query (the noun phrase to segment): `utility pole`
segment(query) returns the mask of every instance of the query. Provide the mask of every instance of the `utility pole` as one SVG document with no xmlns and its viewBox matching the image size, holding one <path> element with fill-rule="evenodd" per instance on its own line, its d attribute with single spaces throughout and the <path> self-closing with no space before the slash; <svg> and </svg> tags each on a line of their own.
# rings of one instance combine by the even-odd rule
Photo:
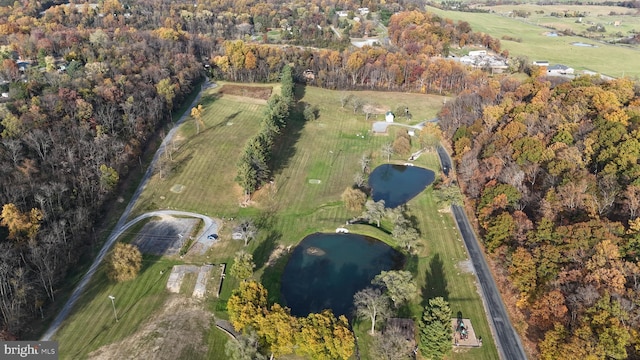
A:
<svg viewBox="0 0 640 360">
<path fill-rule="evenodd" d="M 108 296 L 108 297 L 111 301 L 113 309 L 115 320 L 117 322 L 118 322 L 117 311 L 116 313 L 115 302 L 115 297 L 111 295 Z"/>
</svg>

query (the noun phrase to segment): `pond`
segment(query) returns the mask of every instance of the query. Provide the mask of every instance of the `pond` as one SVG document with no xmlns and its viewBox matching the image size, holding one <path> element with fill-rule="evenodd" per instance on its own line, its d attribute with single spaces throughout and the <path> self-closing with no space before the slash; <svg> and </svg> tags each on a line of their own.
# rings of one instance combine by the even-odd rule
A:
<svg viewBox="0 0 640 360">
<path fill-rule="evenodd" d="M 592 44 L 579 42 L 572 42 L 571 45 L 582 47 L 597 47 L 597 46 Z"/>
<path fill-rule="evenodd" d="M 369 176 L 369 185 L 372 189 L 372 197 L 374 201 L 384 200 L 386 208 L 394 208 L 407 202 L 424 190 L 430 184 L 435 180 L 435 174 L 433 171 L 419 167 L 402 165 L 385 164 L 375 168 Z"/>
<path fill-rule="evenodd" d="M 336 316 L 342 315 L 351 316 L 353 297 L 355 293 L 370 285 L 371 280 L 383 270 L 400 270 L 404 264 L 404 256 L 400 253 L 382 242 L 370 237 L 354 234 L 315 233 L 304 238 L 294 250 L 285 268 L 281 283 L 281 298 L 286 306 L 290 307 L 292 315 L 303 316 L 330 308 Z"/>
</svg>

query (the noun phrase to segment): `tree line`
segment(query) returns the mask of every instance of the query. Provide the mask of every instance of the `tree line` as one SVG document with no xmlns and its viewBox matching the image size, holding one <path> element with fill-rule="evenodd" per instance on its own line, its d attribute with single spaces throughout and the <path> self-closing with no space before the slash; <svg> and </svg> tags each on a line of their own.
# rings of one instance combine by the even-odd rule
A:
<svg viewBox="0 0 640 360">
<path fill-rule="evenodd" d="M 294 96 L 294 86 L 292 72 L 290 67 L 286 66 L 283 69 L 281 79 L 281 95 L 275 95 L 269 99 L 261 125 L 260 131 L 248 140 L 238 163 L 238 170 L 237 181 L 243 189 L 247 198 L 254 192 L 270 179 L 271 171 L 270 167 L 271 159 L 271 152 L 276 144 L 278 137 L 282 135 L 282 131 L 285 127 L 290 114 L 290 110 L 295 101 Z"/>
<path fill-rule="evenodd" d="M 488 75 L 480 71 L 470 72 L 464 64 L 444 58 L 452 45 L 449 37 L 453 36 L 452 32 L 445 29 L 471 29 L 461 23 L 457 25 L 434 16 L 429 16 L 416 11 L 398 13 L 392 16 L 388 34 L 394 42 L 393 48 L 375 47 L 351 48 L 342 51 L 327 49 L 316 49 L 290 46 L 281 47 L 264 44 L 252 44 L 237 40 L 226 40 L 222 50 L 211 58 L 212 76 L 232 81 L 274 81 L 285 64 L 291 64 L 294 74 L 299 81 L 308 81 L 309 84 L 330 89 L 346 89 L 406 91 L 428 93 L 456 93 L 476 86 L 486 81 Z M 499 41 L 483 34 L 468 31 L 460 34 L 459 45 L 474 43 L 492 49 L 499 50 Z M 310 70 L 314 75 L 312 80 L 308 80 L 302 75 Z M 432 35 L 425 39 L 424 32 Z"/>
<path fill-rule="evenodd" d="M 440 115 L 442 129 L 451 140 L 462 189 L 471 201 L 486 250 L 501 268 L 505 291 L 515 293 L 518 300 L 513 308 L 526 320 L 526 336 L 538 345 L 539 356 L 544 359 L 581 358 L 635 358 L 639 356 L 637 330 L 640 325 L 640 291 L 640 211 L 640 87 L 629 79 L 603 80 L 598 77 L 581 76 L 571 80 L 562 80 L 535 73 L 524 82 L 508 78 L 495 79 L 478 93 L 465 92 L 444 107 Z"/>
</svg>

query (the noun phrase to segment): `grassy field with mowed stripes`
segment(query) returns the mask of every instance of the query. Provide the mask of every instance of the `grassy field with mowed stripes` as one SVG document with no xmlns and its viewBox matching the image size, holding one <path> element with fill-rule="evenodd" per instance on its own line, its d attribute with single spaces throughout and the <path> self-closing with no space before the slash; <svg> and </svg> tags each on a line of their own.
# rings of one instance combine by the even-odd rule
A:
<svg viewBox="0 0 640 360">
<path fill-rule="evenodd" d="M 291 120 L 276 148 L 273 182 L 253 196 L 254 203 L 248 208 L 239 207 L 242 191 L 235 182 L 237 161 L 246 141 L 257 132 L 266 106 L 264 101 L 217 94 L 217 89 L 209 89 L 202 99 L 204 111 L 198 134 L 194 119 L 189 119 L 183 124 L 169 154 L 164 157 L 164 171 L 157 171 L 144 190 L 132 216 L 151 210 L 172 209 L 193 211 L 224 219 L 220 242 L 201 258 L 191 260 L 231 264 L 235 252 L 242 248 L 241 242 L 230 240 L 230 229 L 240 217 L 252 216 L 260 226 L 257 238 L 250 243 L 247 250 L 253 253 L 258 267 L 254 276 L 266 286 L 273 301 L 279 299 L 279 279 L 286 262 L 286 255 L 272 267 L 264 266 L 272 250 L 278 245 L 295 245 L 306 235 L 319 231 L 333 231 L 358 214 L 347 211 L 341 201 L 341 193 L 352 184 L 362 156 L 367 154 L 372 160 L 371 168 L 386 162 L 380 151 L 383 145 L 394 140 L 396 131 L 406 131 L 400 127 L 389 127 L 389 135 L 375 135 L 370 132 L 374 121 L 384 121 L 384 114 L 367 121 L 363 113 L 355 113 L 350 106 L 341 107 L 340 100 L 346 93 L 309 87 L 296 87 L 299 103 L 317 106 L 319 116 L 316 120 L 307 122 L 297 118 Z M 443 296 L 450 301 L 454 316 L 458 311 L 472 319 L 475 330 L 485 339 L 483 348 L 451 353 L 450 359 L 496 359 L 497 354 L 475 284 L 475 276 L 460 271 L 458 264 L 467 257 L 450 214 L 439 212 L 430 188 L 409 202 L 409 208 L 418 220 L 423 242 L 418 254 L 407 261 L 407 267 L 416 277 L 423 297 Z M 70 352 L 85 354 L 96 346 L 113 342 L 135 331 L 143 320 L 133 322 L 126 331 L 113 332 L 101 298 L 93 305 L 92 297 L 106 297 L 106 292 L 115 292 L 113 284 L 104 283 L 104 276 L 95 280 L 83 298 L 89 306 L 81 306 L 60 334 L 60 340 L 91 342 L 91 347 L 78 345 Z M 414 124 L 434 117 L 443 104 L 443 97 L 418 94 L 367 92 L 350 92 L 368 103 L 394 110 L 407 107 L 413 116 L 410 121 L 399 115 L 395 122 Z M 147 282 L 144 271 L 139 278 L 129 283 L 126 292 L 115 293 L 116 298 L 130 296 L 148 304 L 139 315 L 141 319 L 161 309 L 165 283 L 161 281 L 153 285 L 153 291 L 144 290 Z M 238 281 L 227 275 L 220 300 L 209 300 L 207 306 L 219 317 L 225 318 L 226 301 Z M 371 359 L 365 346 L 371 342 L 366 322 L 358 322 L 355 329 L 361 341 L 361 359 Z M 208 356 L 212 356 L 224 348 L 225 338 L 212 328 L 207 335 L 211 342 Z M 101 314 L 94 322 L 99 334 L 78 335 L 82 320 L 86 321 L 97 310 Z M 434 151 L 417 158 L 416 164 L 439 172 L 439 161 Z M 374 227 L 359 225 L 353 227 L 354 231 L 375 235 L 394 246 L 389 235 Z M 404 310 L 403 315 L 419 319 L 425 303 L 421 297 Z M 392 162 L 405 163 L 406 157 L 392 156 Z M 162 259 L 152 266 L 165 266 Z M 413 152 L 419 148 L 417 139 L 413 145 Z"/>
</svg>

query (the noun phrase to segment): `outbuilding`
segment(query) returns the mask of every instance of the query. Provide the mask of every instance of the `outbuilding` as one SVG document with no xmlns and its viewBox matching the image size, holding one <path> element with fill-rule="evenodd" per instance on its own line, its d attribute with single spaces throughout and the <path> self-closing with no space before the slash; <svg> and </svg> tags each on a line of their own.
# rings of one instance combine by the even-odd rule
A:
<svg viewBox="0 0 640 360">
<path fill-rule="evenodd" d="M 395 116 L 394 115 L 391 111 L 388 111 L 385 115 L 385 121 L 389 123 L 393 123 L 394 121 Z"/>
</svg>

